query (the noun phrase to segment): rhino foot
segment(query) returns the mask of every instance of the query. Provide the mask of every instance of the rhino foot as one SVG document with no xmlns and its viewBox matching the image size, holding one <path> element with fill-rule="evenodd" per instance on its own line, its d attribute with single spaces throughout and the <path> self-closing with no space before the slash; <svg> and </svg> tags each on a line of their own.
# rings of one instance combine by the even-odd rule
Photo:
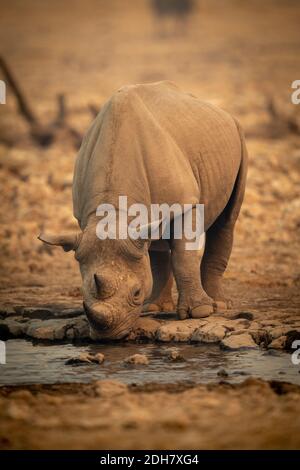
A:
<svg viewBox="0 0 300 470">
<path fill-rule="evenodd" d="M 175 310 L 175 306 L 172 300 L 168 300 L 170 301 L 158 302 L 153 302 L 146 304 L 143 305 L 142 312 L 148 312 L 146 313 L 155 312 L 174 312 Z"/>
<path fill-rule="evenodd" d="M 231 308 L 232 307 L 232 303 L 231 300 L 225 299 L 221 299 L 223 300 L 214 300 L 213 304 L 214 312 L 217 313 L 222 313 Z"/>
<path fill-rule="evenodd" d="M 191 306 L 183 305 L 178 306 L 177 312 L 178 314 L 178 318 L 181 320 L 188 318 L 204 318 L 211 315 L 213 312 L 214 314 L 214 309 L 213 302 L 208 298 L 207 297 L 200 305 L 196 305 L 192 307 Z"/>
</svg>

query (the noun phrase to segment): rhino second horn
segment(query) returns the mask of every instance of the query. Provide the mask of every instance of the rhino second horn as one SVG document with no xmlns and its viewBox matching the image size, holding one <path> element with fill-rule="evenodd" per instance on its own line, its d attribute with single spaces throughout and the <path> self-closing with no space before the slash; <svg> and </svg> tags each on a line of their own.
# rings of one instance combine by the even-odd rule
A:
<svg viewBox="0 0 300 470">
<path fill-rule="evenodd" d="M 80 233 L 75 233 L 71 234 L 56 235 L 50 234 L 40 234 L 38 237 L 39 240 L 47 244 L 57 246 L 61 246 L 66 252 L 68 251 L 75 250 L 78 246 L 80 242 L 82 234 Z"/>
<path fill-rule="evenodd" d="M 94 274 L 94 279 L 98 295 L 99 294 L 100 294 L 102 289 L 103 283 L 100 275 Z"/>
</svg>

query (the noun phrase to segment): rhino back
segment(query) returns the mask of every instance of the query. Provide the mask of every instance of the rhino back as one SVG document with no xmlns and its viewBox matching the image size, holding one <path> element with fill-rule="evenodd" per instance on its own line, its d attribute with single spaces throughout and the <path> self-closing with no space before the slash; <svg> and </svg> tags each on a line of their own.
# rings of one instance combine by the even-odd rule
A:
<svg viewBox="0 0 300 470">
<path fill-rule="evenodd" d="M 119 195 L 127 195 L 128 203 L 141 202 L 147 205 L 151 203 L 204 203 L 207 221 L 215 219 L 225 206 L 231 194 L 240 164 L 241 154 L 240 138 L 233 118 L 224 111 L 183 92 L 170 82 L 160 82 L 152 84 L 138 85 L 121 88 L 103 107 L 84 139 L 75 166 L 73 190 L 74 216 L 79 220 L 81 228 L 85 226 L 88 218 L 102 201 L 116 203 Z"/>
</svg>

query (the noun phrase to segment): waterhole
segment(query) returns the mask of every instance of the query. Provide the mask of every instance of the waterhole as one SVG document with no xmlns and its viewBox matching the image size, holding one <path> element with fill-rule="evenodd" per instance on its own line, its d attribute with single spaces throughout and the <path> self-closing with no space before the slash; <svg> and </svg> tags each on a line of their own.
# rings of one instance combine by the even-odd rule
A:
<svg viewBox="0 0 300 470">
<path fill-rule="evenodd" d="M 223 351 L 216 345 L 194 345 L 186 344 L 182 345 L 144 344 L 47 344 L 35 343 L 25 340 L 7 340 L 6 345 L 6 364 L 0 365 L 0 385 L 71 383 L 87 383 L 95 380 L 108 379 L 115 379 L 130 384 L 134 383 L 141 384 L 152 382 L 161 383 L 181 383 L 185 382 L 200 383 L 215 383 L 225 380 L 229 382 L 239 382 L 250 376 L 270 380 L 280 380 L 300 384 L 300 367 L 292 364 L 291 355 L 283 352 L 255 350 L 229 351 Z M 103 364 L 95 364 L 65 365 L 68 359 L 76 357 L 82 353 L 94 354 L 99 352 L 105 354 L 105 360 Z M 124 358 L 137 353 L 147 355 L 149 361 L 148 365 L 133 366 L 124 364 Z M 184 358 L 183 362 L 172 362 L 169 358 L 171 351 L 178 351 Z"/>
</svg>

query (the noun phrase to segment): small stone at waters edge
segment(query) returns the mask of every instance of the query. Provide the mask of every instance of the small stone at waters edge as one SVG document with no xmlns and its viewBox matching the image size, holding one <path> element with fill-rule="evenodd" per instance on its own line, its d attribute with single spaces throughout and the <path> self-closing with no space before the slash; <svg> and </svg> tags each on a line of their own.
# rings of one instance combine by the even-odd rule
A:
<svg viewBox="0 0 300 470">
<path fill-rule="evenodd" d="M 124 359 L 124 363 L 126 364 L 143 365 L 147 365 L 149 364 L 149 360 L 146 355 L 142 354 L 135 354 L 133 355 L 128 357 Z"/>
<path fill-rule="evenodd" d="M 100 353 L 95 354 L 95 355 L 87 353 L 83 353 L 76 357 L 68 359 L 65 363 L 67 365 L 77 365 L 87 363 L 94 363 L 101 364 L 103 363 L 105 358 L 104 354 Z"/>
<path fill-rule="evenodd" d="M 223 377 L 228 377 L 228 375 L 229 375 L 225 369 L 220 369 L 217 374 L 218 376 Z"/>
<path fill-rule="evenodd" d="M 183 356 L 177 351 L 171 351 L 168 356 L 168 358 L 170 361 L 177 362 L 184 362 L 185 360 L 184 356 Z"/>
</svg>

